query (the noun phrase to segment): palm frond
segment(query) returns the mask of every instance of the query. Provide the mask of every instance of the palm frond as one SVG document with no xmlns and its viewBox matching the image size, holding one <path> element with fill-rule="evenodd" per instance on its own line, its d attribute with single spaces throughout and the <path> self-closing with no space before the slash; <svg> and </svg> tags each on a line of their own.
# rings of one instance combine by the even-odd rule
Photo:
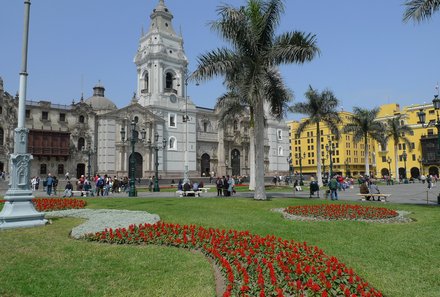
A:
<svg viewBox="0 0 440 297">
<path fill-rule="evenodd" d="M 403 21 L 406 22 L 412 20 L 419 23 L 432 17 L 435 12 L 439 10 L 440 6 L 440 0 L 413 0 L 403 3 L 406 7 L 403 17 Z"/>
</svg>

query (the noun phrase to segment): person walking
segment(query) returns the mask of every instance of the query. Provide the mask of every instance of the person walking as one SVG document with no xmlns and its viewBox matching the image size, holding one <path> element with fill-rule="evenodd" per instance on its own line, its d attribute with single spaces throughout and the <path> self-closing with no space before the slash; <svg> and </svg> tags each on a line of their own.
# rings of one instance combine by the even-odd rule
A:
<svg viewBox="0 0 440 297">
<path fill-rule="evenodd" d="M 46 181 L 46 191 L 48 196 L 50 196 L 52 194 L 53 180 L 53 176 L 52 178 L 51 173 L 49 173 L 47 178 Z"/>
<path fill-rule="evenodd" d="M 217 196 L 221 197 L 222 195 L 223 197 L 222 192 L 223 186 L 223 182 L 221 178 L 219 177 L 218 176 L 216 180 Z"/>
<path fill-rule="evenodd" d="M 338 200 L 338 192 L 337 194 L 338 187 L 338 183 L 335 177 L 332 177 L 328 185 L 329 187 L 331 200 Z"/>
</svg>

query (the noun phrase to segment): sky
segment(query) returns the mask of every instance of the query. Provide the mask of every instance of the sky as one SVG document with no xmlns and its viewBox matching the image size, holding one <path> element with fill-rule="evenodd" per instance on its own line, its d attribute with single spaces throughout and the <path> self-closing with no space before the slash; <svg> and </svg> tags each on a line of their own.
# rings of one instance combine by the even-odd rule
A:
<svg viewBox="0 0 440 297">
<path fill-rule="evenodd" d="M 435 87 L 440 78 L 440 13 L 429 20 L 421 23 L 403 23 L 404 0 L 340 0 L 336 1 L 320 0 L 284 0 L 285 8 L 276 34 L 291 31 L 299 31 L 315 34 L 321 54 L 312 61 L 301 65 L 295 64 L 283 65 L 280 70 L 286 85 L 295 93 L 292 103 L 305 101 L 304 94 L 310 86 L 320 91 L 330 89 L 340 101 L 341 109 L 351 111 L 354 106 L 372 108 L 387 103 L 398 103 L 402 106 L 431 102 L 436 91 Z M 133 62 L 142 30 L 150 26 L 150 15 L 159 0 L 132 0 L 126 1 L 90 0 L 70 0 L 44 1 L 32 0 L 30 15 L 27 100 L 37 101 L 46 100 L 56 104 L 70 104 L 73 100 L 78 101 L 83 93 L 85 100 L 93 94 L 92 88 L 99 82 L 106 88 L 105 96 L 113 101 L 120 108 L 128 105 L 136 88 L 136 68 Z M 181 32 L 190 71 L 196 69 L 198 56 L 227 45 L 207 24 L 218 19 L 217 8 L 226 4 L 238 7 L 245 4 L 246 0 L 165 0 L 165 4 L 174 16 L 173 25 L 176 32 Z M 4 89 L 13 95 L 19 90 L 24 8 L 23 1 L 11 0 L 0 0 L 0 76 L 4 81 Z M 218 97 L 225 92 L 221 77 L 197 86 L 189 84 L 188 95 L 196 105 L 212 108 Z M 287 114 L 287 120 L 300 119 L 303 115 Z"/>
</svg>

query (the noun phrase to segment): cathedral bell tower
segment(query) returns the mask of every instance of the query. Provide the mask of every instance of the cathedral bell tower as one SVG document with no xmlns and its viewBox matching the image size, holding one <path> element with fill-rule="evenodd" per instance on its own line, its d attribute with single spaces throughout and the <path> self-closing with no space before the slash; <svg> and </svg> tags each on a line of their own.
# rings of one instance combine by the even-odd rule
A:
<svg viewBox="0 0 440 297">
<path fill-rule="evenodd" d="M 177 35 L 172 25 L 173 16 L 165 5 L 164 0 L 160 0 L 158 4 L 150 16 L 151 22 L 149 26 L 148 32 L 140 37 L 138 49 L 134 59 L 137 69 L 137 95 L 139 98 L 139 103 L 144 106 L 163 107 L 170 109 L 179 109 L 178 105 L 180 105 L 178 101 L 182 101 L 185 93 L 185 81 L 188 62 L 183 49 L 183 36 Z"/>
</svg>

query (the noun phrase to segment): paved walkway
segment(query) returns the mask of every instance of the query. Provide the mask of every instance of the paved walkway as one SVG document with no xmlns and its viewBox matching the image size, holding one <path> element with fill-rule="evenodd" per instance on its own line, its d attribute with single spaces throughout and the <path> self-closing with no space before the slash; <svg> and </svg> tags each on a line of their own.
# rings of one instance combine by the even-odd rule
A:
<svg viewBox="0 0 440 297">
<path fill-rule="evenodd" d="M 417 183 L 412 184 L 398 184 L 389 186 L 383 185 L 378 187 L 382 193 L 392 194 L 389 198 L 389 203 L 437 205 L 437 197 L 440 192 L 440 183 L 437 183 L 432 189 L 428 190 L 427 184 Z M 292 198 L 292 197 L 305 199 L 309 198 L 309 191 L 294 192 L 296 193 L 290 192 L 267 192 L 267 196 L 270 198 Z M 177 198 L 175 191 L 171 192 L 165 192 L 138 192 L 138 198 L 162 198 Z M 355 185 L 353 188 L 338 192 L 340 200 L 355 201 L 359 201 L 359 197 L 355 194 L 359 193 L 359 186 Z M 217 198 L 216 194 L 216 190 L 213 186 L 208 193 L 203 193 L 200 199 L 207 198 Z M 253 198 L 253 192 L 238 192 L 231 198 L 238 197 Z M 128 197 L 128 193 L 118 193 L 105 196 L 105 198 L 119 197 L 117 198 Z M 37 197 L 46 197 L 45 192 L 40 190 L 33 194 Z M 319 194 L 321 199 L 324 199 L 324 191 L 328 188 L 322 188 Z M 1 191 L 0 195 L 4 195 L 5 191 Z M 63 195 L 61 190 L 59 196 Z M 315 193 L 315 198 L 318 198 Z"/>
</svg>

